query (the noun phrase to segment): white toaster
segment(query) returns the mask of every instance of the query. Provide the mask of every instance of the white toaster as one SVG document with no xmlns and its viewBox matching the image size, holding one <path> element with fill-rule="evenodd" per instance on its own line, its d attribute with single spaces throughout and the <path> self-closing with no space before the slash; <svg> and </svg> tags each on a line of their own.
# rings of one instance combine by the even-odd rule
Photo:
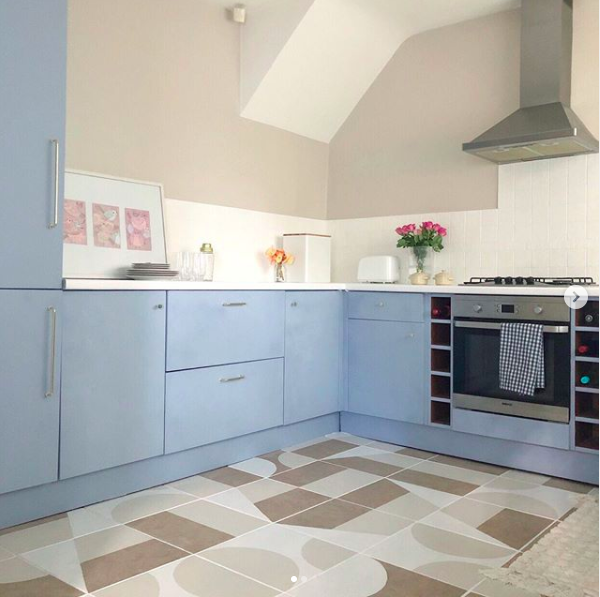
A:
<svg viewBox="0 0 600 597">
<path fill-rule="evenodd" d="M 360 259 L 358 267 L 358 274 L 357 278 L 359 282 L 374 283 L 394 283 L 398 281 L 400 276 L 399 271 L 399 263 L 397 257 L 393 256 L 369 256 Z"/>
</svg>

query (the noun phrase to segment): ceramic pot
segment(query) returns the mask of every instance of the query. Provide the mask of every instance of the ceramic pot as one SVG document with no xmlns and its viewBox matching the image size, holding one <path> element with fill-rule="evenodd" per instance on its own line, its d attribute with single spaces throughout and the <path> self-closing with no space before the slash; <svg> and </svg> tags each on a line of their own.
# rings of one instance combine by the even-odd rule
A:
<svg viewBox="0 0 600 597">
<path fill-rule="evenodd" d="M 434 276 L 435 281 L 436 285 L 454 285 L 454 279 L 449 273 L 444 270 L 442 270 Z"/>
<path fill-rule="evenodd" d="M 422 271 L 418 271 L 409 276 L 410 284 L 417 285 L 424 285 L 428 284 L 429 279 L 429 275 Z"/>
</svg>

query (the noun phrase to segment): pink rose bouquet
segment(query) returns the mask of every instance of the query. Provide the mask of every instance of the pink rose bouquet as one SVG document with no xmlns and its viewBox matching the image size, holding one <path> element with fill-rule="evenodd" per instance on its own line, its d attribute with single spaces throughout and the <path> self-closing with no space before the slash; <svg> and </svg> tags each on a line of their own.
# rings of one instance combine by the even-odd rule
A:
<svg viewBox="0 0 600 597">
<path fill-rule="evenodd" d="M 397 247 L 402 248 L 412 248 L 417 261 L 417 271 L 422 272 L 424 269 L 424 263 L 428 248 L 436 252 L 440 252 L 443 248 L 443 239 L 447 234 L 447 229 L 437 223 L 429 221 L 424 221 L 418 228 L 416 224 L 409 224 L 396 228 L 396 232 L 400 237 L 397 242 Z"/>
</svg>

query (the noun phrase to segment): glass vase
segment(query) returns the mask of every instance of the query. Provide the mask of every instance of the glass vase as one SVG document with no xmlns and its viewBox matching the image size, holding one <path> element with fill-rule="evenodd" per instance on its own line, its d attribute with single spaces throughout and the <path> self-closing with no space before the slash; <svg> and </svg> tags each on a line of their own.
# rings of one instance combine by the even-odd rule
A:
<svg viewBox="0 0 600 597">
<path fill-rule="evenodd" d="M 413 252 L 414 264 L 417 273 L 421 273 L 425 272 L 429 265 L 429 260 L 431 252 L 431 247 L 427 246 L 415 246 L 412 248 Z"/>
<path fill-rule="evenodd" d="M 278 282 L 285 282 L 285 268 L 283 263 L 279 263 L 275 265 L 275 281 Z"/>
</svg>

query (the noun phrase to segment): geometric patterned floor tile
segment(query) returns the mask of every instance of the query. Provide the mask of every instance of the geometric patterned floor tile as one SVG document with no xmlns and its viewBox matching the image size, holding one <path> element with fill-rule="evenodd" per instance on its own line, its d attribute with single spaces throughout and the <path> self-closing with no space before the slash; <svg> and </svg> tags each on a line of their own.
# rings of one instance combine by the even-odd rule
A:
<svg viewBox="0 0 600 597">
<path fill-rule="evenodd" d="M 287 526 L 297 531 L 328 542 L 359 552 L 379 543 L 388 537 L 409 526 L 412 521 L 388 514 L 378 510 L 370 510 L 361 506 L 339 500 L 332 500 L 321 505 L 281 521 L 280 525 Z"/>
<path fill-rule="evenodd" d="M 304 489 L 269 479 L 262 480 L 239 488 L 231 489 L 223 493 L 211 497 L 207 500 L 264 520 L 268 522 L 275 522 L 326 501 L 327 497 Z"/>
<path fill-rule="evenodd" d="M 422 462 L 422 459 L 412 457 L 405 454 L 395 453 L 377 449 L 369 445 L 370 446 L 359 446 L 345 452 L 340 453 L 326 459 L 326 462 L 360 470 L 381 476 L 388 476 L 403 469 L 411 467 Z"/>
<path fill-rule="evenodd" d="M 561 517 L 578 504 L 579 494 L 547 486 L 520 481 L 503 476 L 473 492 L 469 497 L 476 500 L 524 512 L 538 516 L 556 519 Z"/>
<path fill-rule="evenodd" d="M 552 520 L 482 502 L 477 502 L 468 498 L 462 498 L 422 520 L 422 523 L 436 528 L 440 528 L 514 549 L 520 549 L 531 541 L 552 524 Z"/>
<path fill-rule="evenodd" d="M 316 461 L 307 465 L 275 475 L 273 479 L 280 482 L 300 487 L 310 484 L 345 470 L 341 467 L 337 466 L 321 461 Z"/>
<path fill-rule="evenodd" d="M 169 486 L 163 486 L 131 494 L 105 502 L 88 506 L 86 509 L 116 523 L 124 523 L 172 508 L 196 500 L 194 496 Z"/>
<path fill-rule="evenodd" d="M 444 462 L 438 462 L 433 459 L 422 462 L 413 467 L 412 470 L 459 482 L 477 486 L 481 486 L 498 478 L 498 474 L 493 474 L 489 472 L 474 469 L 456 465 L 457 458 L 449 461 L 456 463 L 451 465 Z M 466 463 L 470 461 L 460 461 Z"/>
<path fill-rule="evenodd" d="M 408 570 L 396 567 L 385 562 L 381 562 L 363 555 L 358 555 L 290 592 L 293 597 L 367 597 L 371 596 L 384 597 L 460 597 L 464 592 L 463 590 Z"/>
<path fill-rule="evenodd" d="M 0 562 L 11 558 L 14 557 L 14 554 L 0 547 Z"/>
<path fill-rule="evenodd" d="M 365 445 L 373 443 L 373 440 L 352 435 L 348 433 L 344 432 L 335 432 L 324 436 L 328 439 L 335 439 L 349 443 L 357 445 Z"/>
<path fill-rule="evenodd" d="M 232 465 L 229 467 L 261 477 L 270 477 L 275 474 L 301 466 L 308 464 L 314 460 L 310 458 L 290 452 L 281 451 L 276 451 Z"/>
<path fill-rule="evenodd" d="M 463 468 L 474 471 L 482 472 L 494 475 L 500 475 L 508 471 L 509 469 L 499 466 L 450 456 L 442 455 L 436 455 L 430 460 L 433 462 L 438 462 L 440 463 Z"/>
<path fill-rule="evenodd" d="M 354 444 L 336 439 L 324 439 L 326 440 L 303 447 L 291 450 L 293 451 L 291 452 L 314 459 L 324 459 L 356 447 Z"/>
<path fill-rule="evenodd" d="M 19 557 L 0 562 L 0 597 L 79 597 L 84 594 L 75 588 L 51 576 L 46 572 L 28 563 Z"/>
<path fill-rule="evenodd" d="M 515 554 L 514 550 L 499 546 L 447 531 L 416 523 L 365 552 L 368 556 L 440 581 L 467 591 L 482 579 L 480 572 L 485 567 L 499 568 Z"/>
<path fill-rule="evenodd" d="M 276 597 L 280 592 L 195 556 L 191 556 L 185 559 L 173 563 L 124 582 L 94 593 L 94 597 L 253 597 Z"/>
<path fill-rule="evenodd" d="M 6 529 L 0 531 L 0 561 L 2 558 L 2 547 L 14 554 L 20 554 L 50 545 L 113 526 L 118 523 L 106 519 L 89 509 L 82 508 L 70 512 L 49 517 Z"/>
<path fill-rule="evenodd" d="M 453 494 L 457 496 L 463 496 L 468 494 L 478 488 L 478 485 L 471 484 L 466 482 L 424 472 L 412 468 L 401 471 L 390 477 L 390 480 L 421 487 L 435 491 L 439 493 Z"/>
<path fill-rule="evenodd" d="M 354 552 L 294 531 L 286 527 L 278 525 L 270 525 L 203 552 L 201 557 L 285 592 L 286 591 L 353 556 Z"/>
<path fill-rule="evenodd" d="M 206 472 L 201 474 L 202 477 L 232 487 L 238 487 L 258 480 L 262 477 L 252 474 L 245 471 L 236 469 L 228 466 Z"/>
<path fill-rule="evenodd" d="M 23 558 L 35 566 L 48 572 L 60 580 L 84 592 L 91 592 L 186 556 L 187 553 L 125 526 L 118 526 L 24 554 Z"/>
</svg>

